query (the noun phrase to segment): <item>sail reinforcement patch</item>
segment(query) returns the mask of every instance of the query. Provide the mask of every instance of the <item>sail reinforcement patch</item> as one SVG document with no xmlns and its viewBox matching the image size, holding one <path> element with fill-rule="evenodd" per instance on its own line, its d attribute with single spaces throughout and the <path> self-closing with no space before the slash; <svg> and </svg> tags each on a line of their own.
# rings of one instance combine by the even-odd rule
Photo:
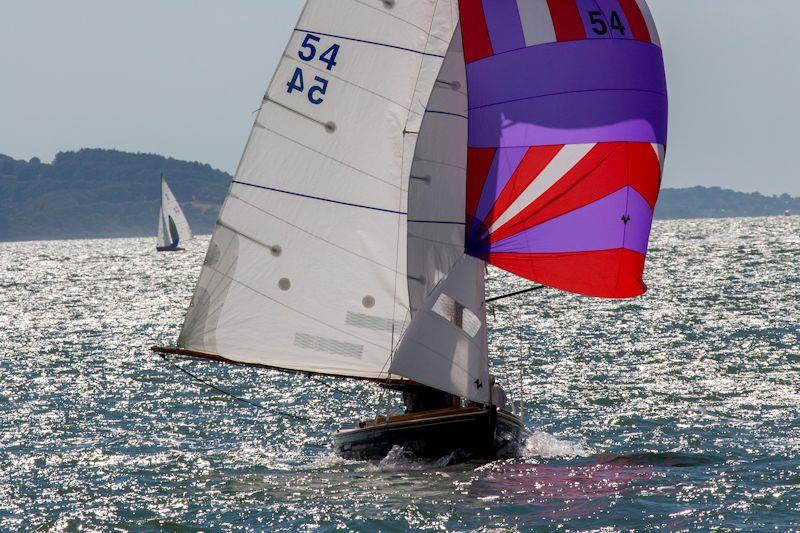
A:
<svg viewBox="0 0 800 533">
<path fill-rule="evenodd" d="M 346 319 L 346 324 L 352 326 L 359 328 L 377 331 L 391 332 L 393 331 L 398 333 L 402 331 L 404 325 L 402 322 L 386 318 L 376 317 L 360 313 L 348 312 Z"/>
<path fill-rule="evenodd" d="M 296 333 L 294 343 L 297 347 L 348 357 L 361 359 L 363 355 L 363 346 L 302 333 Z"/>
<path fill-rule="evenodd" d="M 432 309 L 435 313 L 444 318 L 473 338 L 478 334 L 482 325 L 480 319 L 470 310 L 446 294 L 440 294 Z"/>
</svg>

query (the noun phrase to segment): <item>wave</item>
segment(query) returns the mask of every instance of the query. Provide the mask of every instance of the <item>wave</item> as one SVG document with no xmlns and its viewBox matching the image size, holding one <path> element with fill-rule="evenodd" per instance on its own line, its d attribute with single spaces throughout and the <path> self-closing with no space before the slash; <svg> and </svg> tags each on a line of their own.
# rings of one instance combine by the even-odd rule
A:
<svg viewBox="0 0 800 533">
<path fill-rule="evenodd" d="M 522 449 L 522 458 L 526 459 L 539 458 L 547 459 L 558 458 L 564 458 L 587 457 L 593 453 L 585 444 L 559 439 L 553 435 L 539 431 L 535 431 L 526 440 Z"/>
<path fill-rule="evenodd" d="M 598 463 L 619 466 L 641 466 L 685 468 L 715 464 L 720 461 L 720 458 L 705 455 L 693 454 L 686 454 L 666 452 L 646 452 L 620 455 L 611 453 L 601 454 L 595 457 Z"/>
</svg>

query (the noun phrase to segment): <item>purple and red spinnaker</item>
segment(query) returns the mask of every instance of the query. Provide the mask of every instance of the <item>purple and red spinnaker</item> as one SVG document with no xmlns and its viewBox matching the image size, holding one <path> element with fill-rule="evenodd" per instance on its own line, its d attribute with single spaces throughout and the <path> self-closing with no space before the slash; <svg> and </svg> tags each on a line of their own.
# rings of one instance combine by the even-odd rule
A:
<svg viewBox="0 0 800 533">
<path fill-rule="evenodd" d="M 667 138 L 667 92 L 663 58 L 655 25 L 644 0 L 459 0 L 469 94 L 469 145 L 467 167 L 466 252 L 528 279 L 563 290 L 593 296 L 613 298 L 635 297 L 647 291 L 642 278 L 655 205 L 658 197 Z"/>
</svg>

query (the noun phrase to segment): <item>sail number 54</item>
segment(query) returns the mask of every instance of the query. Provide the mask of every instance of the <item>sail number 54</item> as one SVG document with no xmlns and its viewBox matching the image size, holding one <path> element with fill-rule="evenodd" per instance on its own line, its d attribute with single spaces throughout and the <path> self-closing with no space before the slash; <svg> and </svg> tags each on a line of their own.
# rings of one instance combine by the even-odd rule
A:
<svg viewBox="0 0 800 533">
<path fill-rule="evenodd" d="M 327 71 L 332 71 L 337 65 L 336 61 L 340 48 L 340 44 L 334 44 L 328 47 L 321 46 L 321 37 L 308 33 L 305 37 L 298 51 L 299 60 L 309 63 L 317 62 L 323 64 Z M 302 67 L 296 67 L 291 79 L 287 84 L 287 91 L 290 95 L 296 91 L 305 92 L 310 103 L 317 105 L 323 103 L 328 86 L 329 80 L 321 76 L 314 76 L 314 83 L 310 85 L 306 91 L 305 75 Z"/>
<path fill-rule="evenodd" d="M 607 21 L 603 11 L 589 11 L 589 16 L 593 32 L 598 35 L 605 35 L 609 33 L 609 30 L 613 30 L 624 36 L 626 34 L 626 30 L 618 11 L 612 11 L 610 19 Z"/>
</svg>

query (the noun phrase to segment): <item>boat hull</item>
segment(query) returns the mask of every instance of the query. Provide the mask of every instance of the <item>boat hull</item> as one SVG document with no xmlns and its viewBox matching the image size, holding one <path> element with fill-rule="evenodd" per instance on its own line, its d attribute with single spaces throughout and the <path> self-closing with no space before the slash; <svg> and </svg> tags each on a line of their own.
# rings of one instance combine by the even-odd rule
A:
<svg viewBox="0 0 800 533">
<path fill-rule="evenodd" d="M 456 452 L 462 453 L 465 459 L 491 459 L 499 457 L 512 457 L 518 454 L 523 440 L 524 426 L 519 418 L 510 413 L 492 408 L 483 409 L 468 408 L 433 411 L 411 415 L 403 415 L 360 424 L 357 428 L 341 430 L 332 436 L 336 453 L 346 459 L 359 460 L 378 460 L 384 458 L 396 445 L 420 458 L 441 458 Z"/>
<path fill-rule="evenodd" d="M 173 247 L 169 246 L 170 247 L 157 247 L 157 252 L 173 252 L 184 251 L 184 248 L 177 247 Z"/>
</svg>

